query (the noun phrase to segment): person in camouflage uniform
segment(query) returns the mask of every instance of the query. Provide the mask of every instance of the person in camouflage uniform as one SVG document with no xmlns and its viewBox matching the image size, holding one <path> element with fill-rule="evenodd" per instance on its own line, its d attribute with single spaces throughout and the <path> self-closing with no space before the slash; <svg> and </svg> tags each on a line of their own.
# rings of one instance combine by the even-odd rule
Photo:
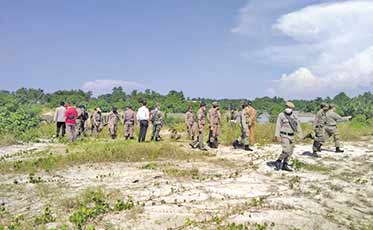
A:
<svg viewBox="0 0 373 230">
<path fill-rule="evenodd" d="M 203 140 L 204 134 L 204 129 L 206 121 L 206 105 L 203 101 L 202 103 L 201 101 L 200 108 L 197 113 L 197 121 L 198 135 L 197 139 L 191 142 L 190 145 L 193 148 L 198 148 L 203 151 L 207 151 L 207 150 L 204 146 Z"/>
<path fill-rule="evenodd" d="M 287 102 L 285 111 L 279 114 L 276 125 L 275 137 L 280 141 L 282 148 L 282 152 L 279 157 L 275 164 L 276 170 L 293 171 L 288 166 L 288 162 L 294 151 L 295 143 L 295 134 L 298 134 L 301 139 L 303 136 L 300 122 L 298 118 L 293 111 L 295 107 L 292 102 Z"/>
<path fill-rule="evenodd" d="M 218 102 L 213 102 L 212 104 L 212 108 L 209 110 L 207 118 L 208 118 L 209 126 L 209 138 L 208 143 L 209 147 L 214 148 L 218 148 L 218 139 L 220 134 L 221 126 L 221 115 Z"/>
<path fill-rule="evenodd" d="M 152 135 L 151 140 L 154 141 L 161 141 L 160 132 L 163 125 L 163 114 L 160 110 L 160 106 L 157 102 L 156 108 L 151 112 L 151 121 L 153 126 L 152 131 Z"/>
<path fill-rule="evenodd" d="M 93 113 L 91 117 L 92 130 L 93 136 L 97 138 L 99 134 L 102 130 L 102 113 L 100 108 L 98 106 Z"/>
<path fill-rule="evenodd" d="M 83 106 L 79 106 L 77 121 L 78 129 L 78 136 L 84 135 L 85 131 L 85 127 L 86 123 L 89 118 L 89 115 L 87 111 L 86 110 L 85 106 L 81 105 Z"/>
<path fill-rule="evenodd" d="M 124 135 L 126 140 L 130 139 L 134 139 L 134 130 L 136 119 L 136 113 L 132 110 L 132 106 L 128 106 L 126 111 L 125 111 L 123 115 L 124 131 Z"/>
<path fill-rule="evenodd" d="M 185 122 L 187 129 L 187 131 L 189 139 L 194 140 L 195 136 L 194 123 L 195 125 L 194 115 L 193 110 L 191 106 L 189 106 L 188 110 L 185 115 Z"/>
<path fill-rule="evenodd" d="M 326 123 L 326 114 L 329 108 L 329 105 L 325 103 L 321 103 L 320 108 L 315 117 L 315 120 L 313 125 L 314 127 L 314 131 L 315 135 L 313 139 L 314 139 L 313 144 L 313 156 L 315 157 L 319 157 L 319 154 L 318 156 L 317 152 L 321 152 L 321 148 L 322 146 L 325 142 L 325 138 L 324 131 Z"/>
<path fill-rule="evenodd" d="M 250 101 L 249 100 L 248 105 L 245 110 L 245 113 L 247 117 L 247 124 L 249 127 L 249 133 L 250 145 L 254 145 L 255 143 L 255 129 L 257 117 L 257 112 L 252 106 L 252 102 Z"/>
<path fill-rule="evenodd" d="M 249 141 L 249 137 L 250 133 L 248 121 L 248 114 L 245 112 L 247 112 L 248 104 L 247 102 L 243 102 L 242 105 L 242 110 L 238 113 L 237 117 L 237 121 L 240 126 L 241 134 L 239 138 L 233 142 L 233 145 L 234 149 L 244 147 L 244 150 L 248 151 L 252 151 L 254 150 L 250 148 Z"/>
<path fill-rule="evenodd" d="M 112 139 L 116 139 L 117 137 L 117 130 L 118 124 L 120 120 L 120 116 L 118 112 L 116 107 L 113 107 L 111 112 L 109 113 L 108 118 L 108 125 L 109 131 L 111 135 Z"/>
<path fill-rule="evenodd" d="M 339 132 L 337 126 L 337 122 L 342 122 L 350 120 L 352 118 L 351 116 L 343 117 L 342 117 L 336 113 L 336 107 L 333 103 L 329 106 L 329 110 L 326 113 L 326 119 L 325 130 L 326 138 L 328 139 L 331 137 L 333 137 L 335 144 L 337 154 L 338 153 L 342 153 L 345 151 L 341 149 L 341 147 Z"/>
</svg>

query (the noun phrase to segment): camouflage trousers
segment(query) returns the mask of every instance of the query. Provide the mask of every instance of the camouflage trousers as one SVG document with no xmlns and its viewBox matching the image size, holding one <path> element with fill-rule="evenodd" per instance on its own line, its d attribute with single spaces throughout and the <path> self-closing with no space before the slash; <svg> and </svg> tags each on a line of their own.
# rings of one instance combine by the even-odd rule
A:
<svg viewBox="0 0 373 230">
<path fill-rule="evenodd" d="M 69 139 L 69 141 L 73 142 L 77 139 L 76 124 L 66 124 L 66 129 Z"/>
<path fill-rule="evenodd" d="M 124 134 L 125 138 L 131 138 L 131 140 L 134 136 L 134 123 L 132 122 L 125 122 L 124 127 Z"/>
<path fill-rule="evenodd" d="M 115 139 L 117 136 L 117 124 L 109 124 L 108 127 L 109 127 L 109 131 L 113 139 Z"/>
<path fill-rule="evenodd" d="M 152 131 L 152 135 L 151 140 L 160 141 L 160 131 L 162 127 L 162 125 L 160 124 L 153 124 Z"/>
<path fill-rule="evenodd" d="M 281 135 L 281 140 L 282 152 L 279 157 L 278 160 L 284 161 L 286 164 L 289 160 L 289 159 L 292 155 L 294 151 L 295 145 L 295 141 L 294 137 L 292 137 L 285 135 Z"/>
<path fill-rule="evenodd" d="M 241 128 L 241 136 L 237 139 L 241 145 L 249 145 L 249 130 L 242 127 Z"/>
<path fill-rule="evenodd" d="M 193 123 L 188 123 L 190 124 L 186 124 L 188 136 L 191 140 L 194 140 L 195 135 L 195 131 L 194 127 L 195 128 Z"/>
<path fill-rule="evenodd" d="M 328 138 L 333 137 L 335 143 L 335 147 L 338 148 L 342 147 L 341 146 L 340 140 L 340 136 L 339 131 L 336 126 L 327 126 L 325 129 L 325 138 L 330 139 Z"/>
<path fill-rule="evenodd" d="M 321 127 L 316 127 L 314 131 L 315 133 L 313 147 L 313 152 L 317 152 L 321 146 L 322 145 L 325 143 L 325 139 L 324 128 L 320 126 Z"/>
<path fill-rule="evenodd" d="M 217 143 L 218 139 L 218 138 L 220 134 L 220 125 L 213 125 L 210 129 L 209 138 L 209 142 L 212 143 L 219 144 Z"/>
<path fill-rule="evenodd" d="M 204 133 L 203 129 L 200 129 L 197 137 L 194 141 L 191 142 L 191 145 L 195 148 L 203 149 L 205 148 L 204 145 L 203 141 L 204 135 Z"/>
<path fill-rule="evenodd" d="M 99 133 L 102 131 L 101 124 L 97 125 L 93 125 L 92 128 L 92 132 L 93 136 L 98 137 Z"/>
</svg>

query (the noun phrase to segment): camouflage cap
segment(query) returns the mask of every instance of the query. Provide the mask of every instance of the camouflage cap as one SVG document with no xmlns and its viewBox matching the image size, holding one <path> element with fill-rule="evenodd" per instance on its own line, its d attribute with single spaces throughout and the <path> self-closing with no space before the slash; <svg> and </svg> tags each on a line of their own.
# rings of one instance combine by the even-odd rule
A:
<svg viewBox="0 0 373 230">
<path fill-rule="evenodd" d="M 206 106 L 206 103 L 205 102 L 201 102 L 200 105 L 200 107 Z"/>
<path fill-rule="evenodd" d="M 215 101 L 212 103 L 212 106 L 219 106 L 219 103 Z"/>
<path fill-rule="evenodd" d="M 336 105 L 332 103 L 330 105 L 329 103 L 329 108 L 336 108 Z"/>
<path fill-rule="evenodd" d="M 287 101 L 286 103 L 286 107 L 294 109 L 292 108 L 295 108 L 295 105 L 290 101 Z"/>
</svg>

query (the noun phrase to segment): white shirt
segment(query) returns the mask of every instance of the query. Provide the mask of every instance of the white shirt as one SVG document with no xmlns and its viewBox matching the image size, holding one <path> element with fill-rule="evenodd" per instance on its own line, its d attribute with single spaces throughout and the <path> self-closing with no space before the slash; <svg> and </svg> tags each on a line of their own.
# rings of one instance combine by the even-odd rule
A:
<svg viewBox="0 0 373 230">
<path fill-rule="evenodd" d="M 57 108 L 55 112 L 54 119 L 55 122 L 65 122 L 66 120 L 65 114 L 66 112 L 66 108 L 63 106 L 61 106 Z"/>
<path fill-rule="evenodd" d="M 137 115 L 137 119 L 138 121 L 145 120 L 149 120 L 149 116 L 150 117 L 148 108 L 146 106 L 142 106 L 142 107 L 138 109 Z"/>
</svg>

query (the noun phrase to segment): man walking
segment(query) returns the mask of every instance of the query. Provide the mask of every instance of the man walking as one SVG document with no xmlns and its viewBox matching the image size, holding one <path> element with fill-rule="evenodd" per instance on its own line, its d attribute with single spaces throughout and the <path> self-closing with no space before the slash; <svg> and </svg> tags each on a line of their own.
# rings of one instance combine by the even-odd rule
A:
<svg viewBox="0 0 373 230">
<path fill-rule="evenodd" d="M 194 140 L 195 136 L 194 127 L 194 123 L 195 123 L 193 110 L 191 106 L 189 106 L 188 110 L 185 115 L 185 122 L 187 129 L 189 139 Z"/>
<path fill-rule="evenodd" d="M 134 139 L 134 129 L 136 118 L 136 113 L 132 110 L 132 106 L 129 105 L 123 115 L 124 131 L 124 135 L 126 140 L 130 139 Z"/>
<path fill-rule="evenodd" d="M 220 134 L 221 124 L 221 115 L 218 102 L 213 102 L 212 104 L 212 108 L 210 109 L 208 113 L 209 131 L 209 138 L 208 143 L 210 148 L 218 148 L 218 138 Z"/>
<path fill-rule="evenodd" d="M 158 141 L 162 140 L 161 139 L 160 135 L 160 131 L 163 125 L 163 115 L 161 111 L 160 110 L 160 106 L 158 102 L 154 110 L 152 111 L 151 116 L 152 125 L 153 125 L 152 131 L 152 135 L 151 140 Z"/>
<path fill-rule="evenodd" d="M 204 135 L 204 131 L 206 115 L 205 116 L 206 109 L 206 105 L 203 101 L 202 103 L 201 101 L 200 108 L 197 113 L 197 119 L 198 131 L 198 135 L 197 139 L 191 142 L 190 145 L 193 148 L 198 148 L 203 151 L 207 151 L 207 150 L 204 146 L 203 139 Z"/>
<path fill-rule="evenodd" d="M 293 109 L 294 111 L 295 105 L 291 102 L 287 102 L 285 111 L 279 114 L 277 120 L 276 127 L 275 136 L 282 146 L 282 152 L 279 157 L 275 164 L 276 170 L 294 171 L 288 167 L 288 162 L 294 151 L 295 143 L 295 134 L 298 134 L 302 138 L 303 136 L 301 126 L 298 117 L 294 114 Z"/>
<path fill-rule="evenodd" d="M 76 120 L 78 116 L 78 113 L 76 108 L 72 106 L 68 106 L 68 108 L 65 114 L 66 120 L 66 127 L 69 138 L 70 141 L 73 142 L 76 140 L 77 135 L 76 124 Z"/>
<path fill-rule="evenodd" d="M 325 103 L 321 103 L 320 108 L 315 117 L 314 126 L 314 131 L 315 133 L 313 145 L 313 156 L 316 157 L 320 157 L 317 152 L 321 152 L 321 148 L 325 141 L 324 128 L 325 130 L 326 120 L 326 114 L 329 108 L 329 105 Z"/>
<path fill-rule="evenodd" d="M 342 117 L 336 113 L 336 107 L 333 103 L 329 106 L 329 110 L 326 113 L 326 119 L 325 130 L 326 138 L 328 139 L 331 137 L 333 137 L 335 144 L 337 154 L 338 153 L 342 153 L 345 151 L 341 149 L 341 147 L 339 132 L 337 126 L 337 122 L 342 122 L 350 120 L 352 118 L 351 116 L 343 117 Z"/>
<path fill-rule="evenodd" d="M 83 135 L 85 131 L 86 120 L 87 121 L 89 117 L 89 115 L 85 108 L 85 106 L 81 105 L 83 106 L 79 106 L 77 121 L 78 135 L 79 136 Z"/>
<path fill-rule="evenodd" d="M 56 122 L 56 137 L 58 138 L 60 134 L 60 130 L 61 132 L 61 136 L 64 137 L 66 130 L 66 119 L 65 115 L 66 111 L 65 104 L 64 102 L 61 102 L 59 107 L 57 108 L 56 109 L 54 116 L 54 122 Z"/>
<path fill-rule="evenodd" d="M 252 106 L 252 102 L 249 101 L 248 103 L 248 107 L 246 107 L 245 112 L 247 117 L 247 121 L 249 128 L 249 133 L 250 145 L 254 145 L 255 143 L 255 129 L 257 116 L 257 112 Z"/>
<path fill-rule="evenodd" d="M 111 112 L 109 113 L 108 120 L 108 125 L 109 131 L 113 140 L 117 138 L 117 130 L 118 124 L 120 120 L 120 116 L 118 112 L 116 107 L 113 107 Z"/>
<path fill-rule="evenodd" d="M 98 106 L 93 113 L 91 118 L 92 122 L 92 129 L 94 137 L 96 137 L 97 138 L 99 134 L 102 130 L 102 113 L 100 108 Z"/>
<path fill-rule="evenodd" d="M 140 125 L 140 132 L 138 140 L 140 142 L 145 142 L 146 138 L 146 135 L 149 124 L 149 120 L 150 116 L 149 109 L 145 106 L 147 106 L 147 102 L 145 100 L 141 102 L 142 106 L 142 107 L 139 108 L 137 114 L 137 119 Z"/>
<path fill-rule="evenodd" d="M 243 146 L 244 146 L 244 150 L 249 151 L 254 151 L 250 148 L 249 141 L 249 136 L 250 134 L 248 121 L 248 117 L 246 113 L 248 105 L 248 103 L 247 102 L 243 102 L 242 106 L 242 110 L 238 113 L 238 122 L 240 126 L 241 131 L 241 135 L 237 140 L 233 142 L 233 146 L 235 149 L 240 148 Z"/>
</svg>

